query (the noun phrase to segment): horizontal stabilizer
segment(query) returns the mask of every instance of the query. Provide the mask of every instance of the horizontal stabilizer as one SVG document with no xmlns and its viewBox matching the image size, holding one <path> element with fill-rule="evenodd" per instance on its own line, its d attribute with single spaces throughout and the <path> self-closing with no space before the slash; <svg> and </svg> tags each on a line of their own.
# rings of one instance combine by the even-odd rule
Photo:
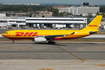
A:
<svg viewBox="0 0 105 70">
<path fill-rule="evenodd" d="M 91 34 L 89 35 L 99 33 L 101 31 L 94 31 L 96 32 L 90 31 L 89 33 Z"/>
</svg>

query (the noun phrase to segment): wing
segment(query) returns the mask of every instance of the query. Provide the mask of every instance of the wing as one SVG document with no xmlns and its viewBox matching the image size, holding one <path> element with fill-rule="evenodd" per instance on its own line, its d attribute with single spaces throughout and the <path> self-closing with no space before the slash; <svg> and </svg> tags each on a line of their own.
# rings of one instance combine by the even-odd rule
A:
<svg viewBox="0 0 105 70">
<path fill-rule="evenodd" d="M 49 35 L 44 37 L 47 39 L 53 39 L 57 37 L 64 37 L 66 35 Z"/>
<path fill-rule="evenodd" d="M 68 34 L 58 35 L 51 35 L 39 36 L 36 37 L 43 37 L 47 39 L 48 40 L 49 39 L 53 39 L 57 37 L 65 37 L 65 35 L 74 35 L 76 33 L 74 32 L 70 33 L 72 34 Z"/>
</svg>

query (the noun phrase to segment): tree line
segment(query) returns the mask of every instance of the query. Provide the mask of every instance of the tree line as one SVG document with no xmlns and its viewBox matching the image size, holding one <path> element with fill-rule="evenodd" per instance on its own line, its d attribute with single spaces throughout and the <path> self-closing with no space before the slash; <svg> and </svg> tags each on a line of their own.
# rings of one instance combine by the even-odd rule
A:
<svg viewBox="0 0 105 70">
<path fill-rule="evenodd" d="M 38 5 L 40 6 L 32 5 L 0 5 L 0 11 L 6 11 L 11 12 L 12 11 L 16 13 L 21 12 L 29 12 L 42 11 L 48 11 L 53 12 L 53 16 L 56 16 L 61 17 L 63 16 L 68 17 L 70 15 L 72 15 L 72 13 L 63 12 L 59 13 L 59 10 L 55 9 L 52 8 L 48 10 L 48 8 L 51 6 L 43 5 Z M 100 12 L 103 12 L 101 13 L 105 18 L 105 6 L 100 6 Z M 97 12 L 96 14 L 98 15 L 100 13 Z M 82 15 L 81 13 L 80 17 Z M 91 16 L 91 15 L 90 14 L 90 16 Z"/>
<path fill-rule="evenodd" d="M 30 5 L 0 5 L 0 11 L 7 11 L 20 12 L 26 12 L 39 11 L 45 11 L 46 10 L 48 6 L 42 6 Z"/>
</svg>

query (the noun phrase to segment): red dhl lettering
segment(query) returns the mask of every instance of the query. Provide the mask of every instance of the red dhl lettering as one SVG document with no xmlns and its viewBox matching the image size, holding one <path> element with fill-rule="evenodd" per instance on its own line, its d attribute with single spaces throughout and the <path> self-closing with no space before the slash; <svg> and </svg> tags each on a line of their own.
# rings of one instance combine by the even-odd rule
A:
<svg viewBox="0 0 105 70">
<path fill-rule="evenodd" d="M 16 32 L 16 35 L 14 36 L 21 36 L 25 33 L 23 32 Z"/>
<path fill-rule="evenodd" d="M 89 25 L 89 27 L 99 27 L 96 25 Z"/>
<path fill-rule="evenodd" d="M 36 36 L 38 32 L 25 32 L 27 33 L 21 32 L 16 32 L 16 35 L 14 36 Z"/>
<path fill-rule="evenodd" d="M 30 36 L 34 33 L 33 32 L 29 32 L 31 33 L 27 32 L 22 36 Z"/>
</svg>

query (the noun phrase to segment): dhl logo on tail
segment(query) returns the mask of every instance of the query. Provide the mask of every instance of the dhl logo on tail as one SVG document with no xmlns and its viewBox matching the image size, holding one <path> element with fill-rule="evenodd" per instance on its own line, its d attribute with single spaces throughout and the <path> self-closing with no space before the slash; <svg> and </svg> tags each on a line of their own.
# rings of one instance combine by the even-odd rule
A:
<svg viewBox="0 0 105 70">
<path fill-rule="evenodd" d="M 97 31 L 99 27 L 102 17 L 102 15 L 99 15 L 93 19 L 84 29 L 81 30 L 86 31 L 88 30 L 91 31 Z"/>
<path fill-rule="evenodd" d="M 38 32 L 25 32 L 27 33 L 21 32 L 16 32 L 16 35 L 14 36 L 36 36 Z"/>
<path fill-rule="evenodd" d="M 89 27 L 99 27 L 96 25 L 89 25 Z"/>
</svg>

